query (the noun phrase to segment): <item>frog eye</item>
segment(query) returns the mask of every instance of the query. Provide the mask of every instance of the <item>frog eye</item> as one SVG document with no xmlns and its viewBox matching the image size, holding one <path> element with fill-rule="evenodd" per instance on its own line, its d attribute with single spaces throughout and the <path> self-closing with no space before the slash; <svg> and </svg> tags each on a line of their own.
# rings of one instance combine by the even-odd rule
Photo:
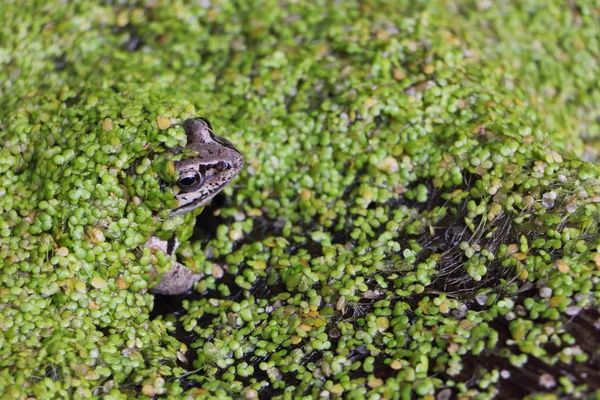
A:
<svg viewBox="0 0 600 400">
<path fill-rule="evenodd" d="M 180 177 L 176 184 L 182 189 L 187 190 L 193 189 L 203 183 L 203 178 L 201 174 L 197 171 L 187 171 L 180 173 Z"/>
</svg>

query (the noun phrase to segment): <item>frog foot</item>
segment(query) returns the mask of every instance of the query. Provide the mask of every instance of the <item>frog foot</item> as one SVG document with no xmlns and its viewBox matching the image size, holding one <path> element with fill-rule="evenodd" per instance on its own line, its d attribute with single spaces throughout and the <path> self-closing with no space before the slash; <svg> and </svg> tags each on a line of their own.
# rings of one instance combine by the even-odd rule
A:
<svg viewBox="0 0 600 400">
<path fill-rule="evenodd" d="M 173 261 L 173 266 L 170 270 L 163 274 L 160 282 L 150 290 L 152 293 L 170 295 L 181 295 L 186 293 L 191 290 L 196 282 L 203 277 L 203 274 L 198 274 L 193 272 L 179 262 Z"/>
<path fill-rule="evenodd" d="M 168 271 L 162 275 L 161 281 L 150 290 L 153 294 L 176 295 L 181 295 L 186 293 L 191 290 L 196 282 L 203 277 L 203 274 L 195 273 L 182 264 L 176 261 L 175 253 L 180 244 L 174 235 L 170 240 L 166 241 L 155 237 L 148 239 L 145 246 L 154 250 L 162 251 L 171 258 L 173 267 Z"/>
</svg>

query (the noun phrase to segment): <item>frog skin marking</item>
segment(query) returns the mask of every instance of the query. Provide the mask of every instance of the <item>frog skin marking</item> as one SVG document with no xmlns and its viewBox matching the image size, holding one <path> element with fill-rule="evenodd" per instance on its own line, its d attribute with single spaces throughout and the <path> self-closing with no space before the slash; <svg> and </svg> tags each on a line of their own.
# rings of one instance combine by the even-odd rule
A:
<svg viewBox="0 0 600 400">
<path fill-rule="evenodd" d="M 181 215 L 206 205 L 211 199 L 228 185 L 242 169 L 244 162 L 242 154 L 227 140 L 215 134 L 209 121 L 203 118 L 194 118 L 184 121 L 183 127 L 187 137 L 186 154 L 188 149 L 190 156 L 174 162 L 174 166 L 179 174 L 179 178 L 174 189 L 177 206 L 169 211 L 169 216 Z M 188 292 L 203 275 L 194 273 L 176 260 L 175 253 L 180 243 L 174 235 L 170 240 L 166 241 L 155 237 L 149 238 L 146 243 L 146 247 L 162 251 L 172 259 L 173 268 L 163 274 L 161 281 L 150 290 L 156 294 L 179 295 Z M 177 148 L 171 152 L 178 155 L 185 149 Z"/>
</svg>

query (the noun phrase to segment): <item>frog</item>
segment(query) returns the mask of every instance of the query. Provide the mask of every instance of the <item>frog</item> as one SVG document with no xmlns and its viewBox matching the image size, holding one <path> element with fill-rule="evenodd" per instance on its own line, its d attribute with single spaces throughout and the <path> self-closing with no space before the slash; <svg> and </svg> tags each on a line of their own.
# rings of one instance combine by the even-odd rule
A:
<svg viewBox="0 0 600 400">
<path fill-rule="evenodd" d="M 199 212 L 240 173 L 244 164 L 244 158 L 241 152 L 228 140 L 215 133 L 208 119 L 200 117 L 186 119 L 182 124 L 187 138 L 186 147 L 178 147 L 170 151 L 174 156 L 182 153 L 182 157 L 174 162 L 174 168 L 177 173 L 178 179 L 170 185 L 175 195 L 176 206 L 168 210 L 168 216 L 182 215 L 194 212 Z M 163 274 L 159 282 L 150 289 L 150 293 L 164 295 L 183 295 L 189 292 L 195 284 L 203 275 L 192 271 L 184 265 L 177 261 L 176 252 L 181 243 L 174 234 L 169 240 L 163 240 L 155 236 L 149 237 L 144 246 L 154 251 L 163 251 L 171 260 L 172 268 Z M 163 181 L 162 185 L 169 184 Z"/>
</svg>

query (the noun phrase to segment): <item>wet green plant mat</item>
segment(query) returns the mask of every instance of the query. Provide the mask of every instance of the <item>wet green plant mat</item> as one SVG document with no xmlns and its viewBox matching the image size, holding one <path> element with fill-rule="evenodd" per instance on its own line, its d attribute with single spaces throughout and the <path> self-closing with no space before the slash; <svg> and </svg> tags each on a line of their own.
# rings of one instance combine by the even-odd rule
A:
<svg viewBox="0 0 600 400">
<path fill-rule="evenodd" d="M 288 398 L 451 399 L 527 398 L 552 399 L 600 396 L 600 239 L 598 235 L 600 176 L 598 167 L 600 7 L 596 1 L 317 2 L 233 1 L 154 1 L 131 2 L 4 2 L 0 38 L 0 392 L 1 398 Z M 208 117 L 217 133 L 231 140 L 247 159 L 244 171 L 198 218 L 192 234 L 194 216 L 166 217 L 174 205 L 173 192 L 159 185 L 173 175 L 167 150 L 186 143 L 179 121 L 192 116 Z M 191 295 L 180 298 L 153 295 L 148 291 L 170 264 L 165 254 L 142 247 L 150 236 L 169 238 L 174 233 L 185 239 L 176 257 L 204 277 Z"/>
</svg>

